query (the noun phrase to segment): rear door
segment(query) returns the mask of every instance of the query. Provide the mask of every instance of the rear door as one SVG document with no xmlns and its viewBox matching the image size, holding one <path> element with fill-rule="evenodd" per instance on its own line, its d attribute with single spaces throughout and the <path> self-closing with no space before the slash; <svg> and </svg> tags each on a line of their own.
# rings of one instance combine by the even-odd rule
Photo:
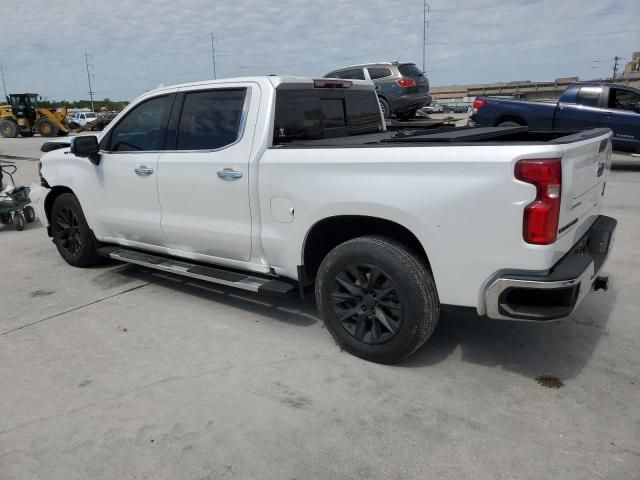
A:
<svg viewBox="0 0 640 480">
<path fill-rule="evenodd" d="M 173 111 L 169 129 L 168 149 L 159 156 L 158 190 L 162 212 L 161 224 L 169 248 L 209 256 L 242 261 L 249 260 L 251 253 L 251 221 L 248 168 L 260 99 L 259 87 L 253 83 L 231 83 L 205 87 L 188 87 L 180 90 Z"/>
<path fill-rule="evenodd" d="M 612 87 L 608 89 L 607 106 L 601 113 L 601 126 L 609 128 L 614 132 L 613 141 L 620 145 L 632 147 L 640 147 L 640 93 L 632 90 L 621 87 Z"/>
<path fill-rule="evenodd" d="M 554 125 L 554 129 L 581 130 L 600 127 L 601 123 L 603 91 L 603 86 L 585 86 L 579 87 L 573 99 L 563 94 L 557 107 Z"/>
</svg>

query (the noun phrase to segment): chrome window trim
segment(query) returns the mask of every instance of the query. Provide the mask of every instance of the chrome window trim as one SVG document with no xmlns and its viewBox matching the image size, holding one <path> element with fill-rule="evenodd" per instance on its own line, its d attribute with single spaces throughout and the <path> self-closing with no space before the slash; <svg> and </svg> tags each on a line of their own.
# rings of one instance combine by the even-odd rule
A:
<svg viewBox="0 0 640 480">
<path fill-rule="evenodd" d="M 176 92 L 185 94 L 202 92 L 207 91 L 237 89 L 245 89 L 245 97 L 241 114 L 237 138 L 234 142 L 216 149 L 204 149 L 182 150 L 170 149 L 135 151 L 118 151 L 100 150 L 101 155 L 104 153 L 112 155 L 133 154 L 151 154 L 174 153 L 197 153 L 195 152 L 207 153 L 216 152 L 224 150 L 240 143 L 244 137 L 245 129 L 249 110 L 252 91 L 252 86 L 246 85 L 247 86 L 233 87 L 224 86 L 219 88 L 213 88 L 209 87 L 197 90 L 190 90 L 183 92 Z M 150 100 L 158 97 L 151 97 L 145 100 Z M 116 124 L 113 128 L 114 130 L 117 126 Z M 164 95 L 158 95 L 159 98 Z"/>
</svg>

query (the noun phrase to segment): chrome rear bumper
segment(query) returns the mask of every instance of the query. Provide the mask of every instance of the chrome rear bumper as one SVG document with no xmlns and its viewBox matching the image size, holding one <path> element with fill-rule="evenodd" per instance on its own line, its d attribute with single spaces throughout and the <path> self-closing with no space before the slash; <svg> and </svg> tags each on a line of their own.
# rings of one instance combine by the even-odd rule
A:
<svg viewBox="0 0 640 480">
<path fill-rule="evenodd" d="M 542 321 L 558 319 L 570 315 L 591 290 L 599 272 L 605 263 L 612 247 L 617 223 L 615 219 L 600 215 L 584 236 L 576 244 L 570 252 L 548 271 L 544 272 L 516 271 L 503 273 L 490 281 L 485 291 L 486 313 L 489 318 L 497 319 Z"/>
</svg>

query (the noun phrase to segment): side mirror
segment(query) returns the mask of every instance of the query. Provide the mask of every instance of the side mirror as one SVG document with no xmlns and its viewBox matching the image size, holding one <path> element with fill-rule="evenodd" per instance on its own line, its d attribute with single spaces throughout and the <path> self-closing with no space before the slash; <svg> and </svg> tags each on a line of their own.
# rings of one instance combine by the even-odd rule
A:
<svg viewBox="0 0 640 480">
<path fill-rule="evenodd" d="M 81 157 L 87 157 L 94 165 L 98 165 L 100 162 L 99 147 L 98 141 L 96 136 L 90 135 L 88 136 L 80 136 L 72 138 L 70 152 L 75 155 Z"/>
</svg>

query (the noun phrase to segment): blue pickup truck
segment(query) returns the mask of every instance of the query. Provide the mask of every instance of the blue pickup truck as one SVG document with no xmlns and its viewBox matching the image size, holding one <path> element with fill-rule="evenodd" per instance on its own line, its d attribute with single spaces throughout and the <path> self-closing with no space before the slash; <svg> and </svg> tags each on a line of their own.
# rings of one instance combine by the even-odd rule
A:
<svg viewBox="0 0 640 480">
<path fill-rule="evenodd" d="M 640 90 L 622 85 L 590 82 L 573 84 L 567 87 L 560 97 L 558 103 L 521 101 L 490 97 L 476 97 L 473 106 L 473 113 L 469 120 L 469 126 L 528 126 L 533 130 L 547 130 L 551 129 L 568 130 L 581 130 L 600 127 L 610 128 L 614 134 L 612 141 L 615 149 L 636 151 L 640 152 Z"/>
</svg>

